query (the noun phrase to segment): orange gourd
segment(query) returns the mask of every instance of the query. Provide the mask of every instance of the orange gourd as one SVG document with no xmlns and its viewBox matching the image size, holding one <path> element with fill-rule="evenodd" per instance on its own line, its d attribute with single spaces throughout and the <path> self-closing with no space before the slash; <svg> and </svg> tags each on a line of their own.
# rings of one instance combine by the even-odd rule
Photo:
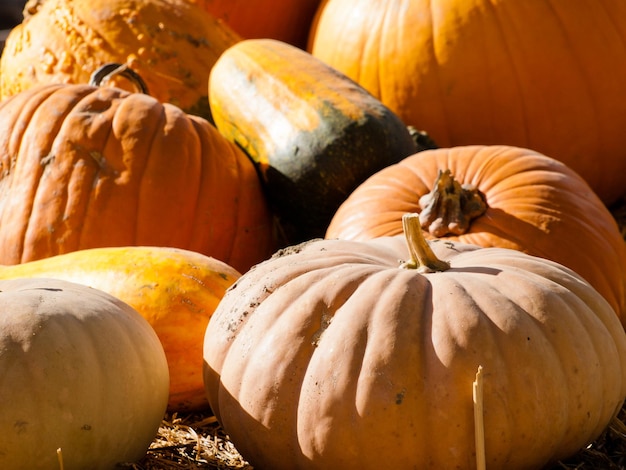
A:
<svg viewBox="0 0 626 470">
<path fill-rule="evenodd" d="M 320 7 L 311 32 L 309 50 L 317 57 L 356 80 L 395 112 L 408 124 L 424 129 L 442 147 L 477 144 L 505 144 L 533 149 L 562 161 L 582 175 L 605 203 L 610 204 L 626 193 L 626 152 L 623 142 L 622 124 L 626 118 L 626 100 L 622 99 L 626 74 L 626 2 L 611 0 L 584 1 L 500 0 L 491 2 L 480 0 L 388 0 L 325 0 Z"/>
<path fill-rule="evenodd" d="M 533 255 L 551 259 L 572 269 L 587 279 L 609 302 L 626 325 L 626 247 L 614 218 L 581 176 L 557 160 L 527 149 L 508 146 L 485 146 L 478 145 L 426 150 L 385 168 L 361 184 L 337 210 L 327 230 L 326 237 L 359 240 L 402 233 L 402 213 L 419 212 L 426 237 L 458 241 L 487 247 L 494 246 L 520 250 Z"/>
<path fill-rule="evenodd" d="M 215 125 L 222 135 L 242 148 L 256 165 L 269 201 L 287 245 L 317 237 L 322 237 L 334 212 L 356 186 L 374 172 L 417 151 L 417 145 L 406 125 L 382 103 L 353 81 L 305 51 L 284 42 L 270 39 L 248 39 L 233 45 L 215 63 L 209 78 L 209 100 Z"/>
</svg>

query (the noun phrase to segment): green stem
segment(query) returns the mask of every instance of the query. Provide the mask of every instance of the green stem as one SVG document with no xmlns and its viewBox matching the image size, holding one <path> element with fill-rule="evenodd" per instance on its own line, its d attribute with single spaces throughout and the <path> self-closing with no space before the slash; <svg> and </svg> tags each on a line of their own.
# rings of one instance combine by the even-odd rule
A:
<svg viewBox="0 0 626 470">
<path fill-rule="evenodd" d="M 404 233 L 409 251 L 410 259 L 402 263 L 400 267 L 406 269 L 415 269 L 419 272 L 440 272 L 451 268 L 448 262 L 438 259 L 423 235 L 420 221 L 418 213 L 408 213 L 403 215 L 402 220 Z"/>
</svg>

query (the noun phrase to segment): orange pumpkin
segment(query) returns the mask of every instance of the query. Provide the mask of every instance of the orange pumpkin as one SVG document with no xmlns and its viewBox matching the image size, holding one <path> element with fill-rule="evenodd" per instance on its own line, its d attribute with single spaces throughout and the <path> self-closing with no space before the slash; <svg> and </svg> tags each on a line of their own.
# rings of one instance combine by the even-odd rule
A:
<svg viewBox="0 0 626 470">
<path fill-rule="evenodd" d="M 626 2 L 612 0 L 582 1 L 505 0 L 486 2 L 479 0 L 324 0 L 311 31 L 309 49 L 313 54 L 357 81 L 398 114 L 406 123 L 426 130 L 441 147 L 475 144 L 506 144 L 533 149 L 562 161 L 582 175 L 605 203 L 610 204 L 626 192 L 626 148 L 623 144 L 623 123 L 626 119 L 626 100 L 622 99 L 626 80 Z"/>
<path fill-rule="evenodd" d="M 187 114 L 177 107 L 144 94 L 127 92 L 117 88 L 75 84 L 49 84 L 31 88 L 0 102 L 0 264 L 15 264 L 87 248 L 141 245 L 178 247 L 211 256 L 243 272 L 275 251 L 271 215 L 253 164 L 237 146 L 229 142 L 205 119 Z"/>
<path fill-rule="evenodd" d="M 160 101 L 174 104 L 189 113 L 210 117 L 207 95 L 207 83 L 210 70 L 219 55 L 228 47 L 240 40 L 239 36 L 227 26 L 196 5 L 184 0 L 46 0 L 27 12 L 24 21 L 10 32 L 0 63 L 0 98 L 5 98 L 38 84 L 51 83 L 88 83 L 91 73 L 104 64 L 113 62 L 127 65 L 143 77 L 152 95 Z"/>
<path fill-rule="evenodd" d="M 626 246 L 613 216 L 580 176 L 561 162 L 530 150 L 508 146 L 461 146 L 422 151 L 376 173 L 357 188 L 337 210 L 327 230 L 326 237 L 361 240 L 402 233 L 402 213 L 418 211 L 427 237 L 454 240 L 486 247 L 494 246 L 514 249 L 550 259 L 569 267 L 585 277 L 610 303 L 626 326 Z"/>
<path fill-rule="evenodd" d="M 306 46 L 311 23 L 321 0 L 188 0 L 196 3 L 215 17 L 222 20 L 242 37 L 247 39 L 260 38 L 267 38 L 280 40 L 304 49 Z"/>
</svg>

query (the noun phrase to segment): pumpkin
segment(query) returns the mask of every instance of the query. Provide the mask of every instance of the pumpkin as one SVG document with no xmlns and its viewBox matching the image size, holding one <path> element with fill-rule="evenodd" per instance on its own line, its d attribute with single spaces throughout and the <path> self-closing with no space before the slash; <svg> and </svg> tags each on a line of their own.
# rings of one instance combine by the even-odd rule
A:
<svg viewBox="0 0 626 470">
<path fill-rule="evenodd" d="M 357 185 L 374 172 L 416 151 L 416 145 L 408 129 L 396 115 L 354 82 L 304 51 L 281 41 L 269 39 L 250 39 L 239 42 L 227 49 L 214 65 L 209 78 L 209 101 L 216 128 L 229 140 L 239 145 L 255 163 L 265 188 L 268 200 L 284 235 L 284 245 L 322 236 L 336 209 Z"/>
<path fill-rule="evenodd" d="M 582 175 L 605 203 L 609 205 L 626 192 L 626 154 L 621 123 L 626 119 L 626 100 L 622 99 L 626 73 L 626 2 L 611 0 L 586 1 L 500 0 L 492 3 L 476 0 L 392 0 L 383 2 L 374 0 L 324 0 L 311 27 L 308 50 L 314 55 L 357 81 L 409 124 L 425 129 L 441 147 L 504 144 L 533 149 L 562 161 Z"/>
<path fill-rule="evenodd" d="M 626 247 L 614 217 L 581 176 L 559 161 L 535 151 L 519 147 L 473 145 L 423 151 L 383 169 L 361 184 L 338 209 L 328 227 L 325 237 L 358 240 L 402 234 L 402 213 L 418 211 L 426 237 L 454 240 L 486 247 L 494 246 L 520 250 L 533 255 L 551 259 L 572 269 L 584 277 L 606 298 L 626 325 Z"/>
<path fill-rule="evenodd" d="M 235 31 L 244 38 L 268 38 L 280 40 L 301 48 L 306 48 L 310 26 L 320 1 L 319 0 L 188 0 L 196 3 L 215 17 L 222 20 Z"/>
<path fill-rule="evenodd" d="M 256 468 L 286 469 L 475 468 L 479 448 L 484 450 L 486 468 L 533 469 L 573 454 L 601 433 L 619 410 L 626 392 L 626 335 L 608 302 L 574 271 L 548 260 L 505 248 L 485 248 L 458 242 L 437 240 L 426 243 L 416 214 L 406 218 L 406 236 L 383 237 L 366 241 L 316 240 L 287 248 L 241 276 L 220 302 L 206 330 L 204 351 L 206 391 L 212 410 L 238 450 Z M 482 373 L 482 421 L 474 417 L 473 384 L 480 366 Z M 482 444 L 474 443 L 481 430 L 485 431 Z"/>
<path fill-rule="evenodd" d="M 113 62 L 127 65 L 144 78 L 152 96 L 162 102 L 171 103 L 190 113 L 210 119 L 207 97 L 207 82 L 210 70 L 218 56 L 228 47 L 241 38 L 225 24 L 210 15 L 198 6 L 186 0 L 47 0 L 26 8 L 24 21 L 10 32 L 0 63 L 0 98 L 5 98 L 38 84 L 61 83 L 87 83 L 93 71 L 104 64 Z M 118 86 L 125 87 L 122 81 Z"/>
<path fill-rule="evenodd" d="M 254 167 L 242 150 L 227 140 L 205 119 L 186 113 L 179 108 L 142 93 L 131 93 L 115 87 L 98 87 L 86 84 L 50 84 L 36 86 L 0 102 L 0 264 L 16 264 L 88 248 L 141 245 L 175 247 L 198 252 L 225 262 L 241 272 L 271 255 L 275 248 L 271 214 Z"/>
<path fill-rule="evenodd" d="M 81 285 L 56 279 L 41 278 L 5 280 L 0 281 L 0 388 L 0 399 L 4 405 L 0 418 L 0 467 L 13 470 L 52 469 L 77 470 L 81 469 L 110 470 L 120 464 L 137 461 L 144 456 L 162 421 L 168 397 L 168 368 L 162 345 L 148 322 L 129 306 L 104 292 Z"/>
<path fill-rule="evenodd" d="M 235 269 L 216 259 L 191 251 L 165 247 L 130 246 L 86 249 L 16 265 L 0 266 L 0 279 L 32 278 L 41 277 L 53 278 L 85 285 L 106 292 L 133 307 L 153 328 L 162 344 L 168 364 L 170 381 L 168 407 L 171 412 L 187 412 L 205 409 L 208 405 L 205 394 L 202 373 L 202 361 L 204 332 L 212 314 L 227 289 L 240 275 Z"/>
</svg>

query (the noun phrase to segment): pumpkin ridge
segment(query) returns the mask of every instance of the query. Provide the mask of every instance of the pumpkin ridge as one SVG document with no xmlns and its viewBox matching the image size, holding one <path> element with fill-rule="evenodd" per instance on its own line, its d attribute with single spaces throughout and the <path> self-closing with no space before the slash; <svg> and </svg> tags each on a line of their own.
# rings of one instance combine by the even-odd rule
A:
<svg viewBox="0 0 626 470">
<path fill-rule="evenodd" d="M 510 29 L 501 15 L 496 14 L 498 10 L 493 4 L 491 0 L 486 3 L 492 13 L 493 23 L 497 26 L 499 43 L 502 44 L 506 51 L 504 55 L 513 72 L 507 75 L 510 84 L 514 84 L 517 92 L 512 95 L 515 96 L 515 107 L 519 112 L 521 117 L 515 122 L 521 134 L 516 145 L 529 147 L 530 139 L 530 130 L 528 126 L 529 118 L 529 112 L 523 84 L 520 71 L 524 71 L 524 66 L 516 62 L 514 53 L 516 46 L 515 41 L 511 42 L 507 41 L 508 36 L 504 32 Z M 496 142 L 480 142 L 486 144 L 494 144 L 498 145 L 508 143 L 498 141 Z M 512 99 L 511 93 L 508 93 L 506 99 Z M 458 139 L 454 138 L 450 141 L 455 141 Z M 485 40 L 482 44 L 486 44 Z M 485 55 L 480 56 L 485 58 Z"/>
<path fill-rule="evenodd" d="M 64 196 L 65 202 L 63 209 L 58 212 L 57 217 L 56 224 L 67 227 L 71 225 L 69 221 L 74 220 L 76 225 L 83 224 L 89 209 L 89 204 L 92 199 L 92 194 L 99 171 L 94 172 L 92 182 L 88 182 L 89 191 L 88 195 L 83 198 L 76 198 L 70 193 L 68 184 L 58 184 L 59 190 L 63 192 L 59 196 Z M 105 127 L 105 131 L 101 141 L 96 140 L 96 136 L 90 133 L 89 138 L 89 144 L 95 147 L 89 149 L 82 147 L 79 143 L 72 141 L 72 143 L 76 143 L 76 150 L 88 151 L 95 161 L 94 153 L 98 153 L 105 162 L 104 150 L 111 134 L 111 129 Z M 86 101 L 90 102 L 94 98 L 94 94 L 98 90 L 94 90 L 88 95 L 87 95 L 69 110 L 62 122 L 61 129 L 67 125 L 69 117 L 75 114 L 81 114 L 84 110 L 80 109 L 80 105 Z M 73 170 L 68 174 L 64 172 L 64 181 L 69 182 L 74 180 L 75 171 L 77 166 L 85 161 L 85 167 L 89 167 L 91 160 L 83 158 L 83 155 L 76 155 L 72 164 Z M 63 242 L 59 242 L 57 252 L 61 253 L 65 251 L 64 244 L 68 241 L 69 237 L 64 235 Z M 53 147 L 57 146 L 59 141 L 63 142 L 64 138 L 58 137 L 59 132 L 55 132 L 56 137 L 53 143 Z M 76 208 L 71 203 L 75 201 L 82 205 L 82 209 L 79 214 Z M 64 159 L 73 154 L 73 152 L 64 152 Z M 111 106 L 103 110 L 98 110 L 99 115 L 109 110 Z M 81 233 L 78 239 L 78 246 L 82 246 Z"/>
<path fill-rule="evenodd" d="M 127 180 L 132 181 L 133 179 L 132 175 L 136 173 L 141 174 L 134 193 L 137 197 L 127 199 L 128 206 L 124 208 L 130 212 L 130 202 L 128 199 L 135 200 L 134 209 L 134 213 L 130 218 L 134 227 L 129 234 L 129 244 L 136 244 L 138 239 L 139 225 L 139 217 L 136 215 L 141 213 L 140 205 L 142 200 L 140 196 L 142 183 L 146 173 L 147 161 L 152 154 L 152 148 L 156 134 L 162 126 L 164 110 L 163 107 L 156 104 L 150 108 L 151 118 L 143 120 L 142 131 L 145 131 L 150 128 L 147 126 L 152 126 L 151 132 L 145 137 L 146 143 L 149 148 L 146 158 L 139 159 L 133 154 L 133 159 L 126 159 L 124 154 L 121 156 L 124 164 L 129 160 L 124 166 L 121 177 L 125 172 L 128 176 Z M 102 147 L 103 156 L 106 148 L 111 144 L 117 146 L 119 139 L 114 130 L 114 124 L 118 119 L 122 120 L 125 115 L 124 110 L 125 106 L 131 106 L 131 101 L 134 101 L 135 95 L 129 95 L 123 97 L 110 121 L 109 130 L 106 141 Z M 161 117 L 158 121 L 152 117 L 153 111 L 155 115 L 158 110 Z M 81 229 L 80 237 L 89 239 Z M 121 148 L 121 153 L 126 154 L 129 150 Z M 81 241 L 78 246 L 87 246 Z M 135 170 L 130 163 L 138 166 Z M 145 153 L 139 152 L 142 156 Z M 136 164 L 141 162 L 141 166 Z M 86 214 L 83 218 L 87 219 Z"/>
<path fill-rule="evenodd" d="M 39 221 L 34 217 L 38 207 L 37 203 L 38 195 L 42 195 L 42 181 L 49 168 L 49 164 L 54 162 L 57 157 L 54 150 L 56 141 L 52 140 L 46 149 L 48 153 L 44 156 L 28 154 L 28 158 L 21 158 L 19 167 L 23 167 L 25 162 L 30 170 L 29 177 L 34 183 L 29 189 L 29 197 L 23 198 L 24 201 L 30 201 L 28 210 L 20 214 L 26 221 L 22 229 L 22 233 L 19 238 L 21 244 L 18 248 L 22 255 L 23 262 L 25 252 L 24 248 L 29 246 L 30 233 L 38 227 Z M 41 89 L 51 88 L 44 100 L 38 102 L 38 106 L 34 111 L 22 136 L 21 142 L 26 134 L 31 132 L 39 134 L 41 130 L 32 125 L 33 121 L 39 122 L 38 117 L 40 106 L 51 100 L 56 100 L 67 95 L 61 86 L 43 86 Z M 65 108 L 58 114 L 62 119 L 50 121 L 55 124 L 52 129 L 45 130 L 55 136 L 63 127 L 65 120 L 77 104 L 90 94 L 90 87 L 86 85 L 81 90 L 80 94 L 71 95 L 71 104 Z M 12 174 L 13 181 L 18 175 Z"/>
<path fill-rule="evenodd" d="M 143 151 L 137 152 L 141 155 L 146 155 L 146 157 L 140 159 L 142 167 L 137 169 L 137 173 L 141 175 L 136 184 L 136 188 L 134 192 L 136 200 L 137 213 L 141 213 L 141 196 L 145 183 L 153 153 L 157 136 L 160 130 L 163 130 L 167 121 L 167 108 L 164 103 L 159 103 L 159 105 L 154 107 L 155 110 L 158 109 L 158 120 L 153 117 L 146 119 L 147 122 L 154 125 L 154 129 L 150 137 L 145 140 L 147 144 L 147 149 Z M 139 237 L 140 229 L 140 218 L 134 217 L 134 234 L 131 238 L 134 244 Z M 136 162 L 138 158 L 133 158 L 132 161 Z M 142 125 L 142 130 L 145 129 L 145 125 Z"/>
<path fill-rule="evenodd" d="M 113 178 L 113 185 L 116 186 L 119 176 L 132 169 L 126 167 L 117 170 L 115 163 L 122 167 L 125 149 L 110 149 L 110 144 L 114 145 L 119 138 L 114 129 L 114 123 L 124 114 L 120 111 L 132 98 L 132 94 L 113 88 L 95 87 L 93 93 L 89 98 L 96 102 L 100 100 L 104 102 L 111 101 L 110 106 L 99 116 L 105 116 L 107 111 L 113 115 L 103 123 L 103 136 L 100 142 L 96 140 L 93 134 L 81 135 L 93 147 L 88 149 L 80 146 L 88 155 L 77 155 L 73 165 L 83 161 L 87 168 L 92 168 L 91 178 L 81 178 L 80 182 L 82 187 L 87 189 L 86 194 L 81 199 L 84 203 L 84 209 L 81 214 L 76 216 L 77 223 L 85 227 L 78 232 L 77 247 L 89 246 L 88 240 L 94 236 L 91 230 L 93 223 L 88 222 L 102 209 L 93 206 L 99 201 L 108 199 L 108 192 L 99 187 L 109 175 L 104 175 L 111 170 L 115 173 L 120 173 Z M 134 235 L 127 243 L 132 244 L 135 239 Z M 123 210 L 129 210 L 128 200 Z M 56 138 L 65 138 L 65 134 Z M 114 158 L 120 161 L 114 163 Z M 132 162 L 138 161 L 135 157 Z M 96 215 L 95 220 L 100 220 Z M 71 235 L 76 235 L 74 230 Z M 74 144 L 80 144 L 74 140 Z M 75 109 L 70 113 L 75 113 Z"/>
<path fill-rule="evenodd" d="M 477 279 L 469 276 L 461 282 L 450 277 L 453 287 L 461 292 L 461 297 L 476 306 L 483 313 L 479 319 L 486 321 L 497 317 L 505 307 L 499 308 L 497 299 L 503 299 L 506 310 L 522 319 L 539 309 L 533 304 L 535 297 L 531 290 L 536 288 L 539 293 L 542 289 L 540 282 L 546 278 L 523 265 L 517 270 L 506 269 L 502 270 L 511 278 L 509 283 L 499 283 L 500 288 L 492 283 L 496 277 L 489 275 Z M 549 278 L 562 293 L 544 297 L 542 301 L 546 303 L 542 311 L 559 311 L 560 324 L 567 324 L 570 329 L 575 324 L 580 335 L 570 335 L 576 338 L 571 344 L 582 341 L 593 341 L 593 336 L 585 333 L 601 328 L 612 335 L 609 328 L 603 327 L 600 320 L 595 317 L 589 317 L 593 324 L 583 324 L 581 319 L 571 307 L 570 302 L 577 303 L 574 296 L 569 290 L 571 286 L 566 286 L 557 279 Z M 555 427 L 550 433 L 553 442 L 551 447 L 544 450 L 543 459 L 563 458 L 577 450 L 578 446 L 565 445 L 569 436 L 568 431 L 575 429 L 580 423 L 571 423 L 571 414 L 567 411 L 573 404 L 559 401 L 563 409 L 563 415 L 567 417 L 567 422 Z M 568 377 L 563 364 L 558 358 L 553 339 L 545 334 L 548 329 L 536 328 L 535 318 L 526 326 L 533 329 L 528 334 L 527 340 L 535 343 L 539 340 L 544 353 L 545 367 L 562 381 Z M 503 365 L 513 360 L 507 353 L 510 349 L 513 338 L 505 335 L 500 337 L 493 334 L 493 330 L 475 325 L 470 331 L 479 330 L 489 333 L 492 343 L 500 352 L 492 357 L 492 360 L 500 360 Z M 510 389 L 524 388 L 528 385 L 520 377 L 519 370 L 514 374 L 506 374 L 507 367 L 491 367 L 492 370 L 498 370 L 500 380 L 505 373 L 511 384 Z M 481 252 L 484 257 L 482 262 L 492 267 L 498 267 L 498 251 L 489 252 Z M 450 271 L 468 269 L 473 274 L 479 272 L 472 268 L 473 264 L 459 259 L 461 266 L 455 265 Z M 593 439 L 601 432 L 604 426 L 591 428 L 588 438 Z M 600 417 L 608 416 L 615 410 L 606 410 L 604 406 L 595 419 L 600 423 Z M 532 449 L 529 442 L 525 442 L 525 447 L 529 453 L 538 454 L 538 449 Z M 469 334 L 467 324 L 463 323 L 461 338 Z M 549 452 L 552 447 L 562 449 L 562 454 L 556 455 Z M 601 358 L 596 344 L 591 344 L 595 357 Z M 506 324 L 496 325 L 505 333 L 508 329 Z M 443 291 L 452 292 L 454 288 L 441 285 Z M 457 337 L 448 329 L 447 337 Z M 480 302 L 483 298 L 491 300 L 485 302 Z M 454 322 L 447 322 L 450 326 L 454 326 Z M 585 422 L 585 427 L 589 429 L 589 424 Z M 491 290 L 490 296 L 484 294 Z M 462 308 L 468 312 L 471 308 Z M 555 358 L 548 363 L 548 358 Z M 463 343 L 456 340 L 457 345 Z M 545 348 L 555 353 L 551 354 Z M 562 432 L 557 436 L 557 430 Z M 588 345 L 584 349 L 588 352 Z M 563 296 L 568 297 L 567 302 Z M 443 283 L 441 278 L 438 283 Z M 469 337 L 473 336 L 470 332 Z"/>
</svg>

